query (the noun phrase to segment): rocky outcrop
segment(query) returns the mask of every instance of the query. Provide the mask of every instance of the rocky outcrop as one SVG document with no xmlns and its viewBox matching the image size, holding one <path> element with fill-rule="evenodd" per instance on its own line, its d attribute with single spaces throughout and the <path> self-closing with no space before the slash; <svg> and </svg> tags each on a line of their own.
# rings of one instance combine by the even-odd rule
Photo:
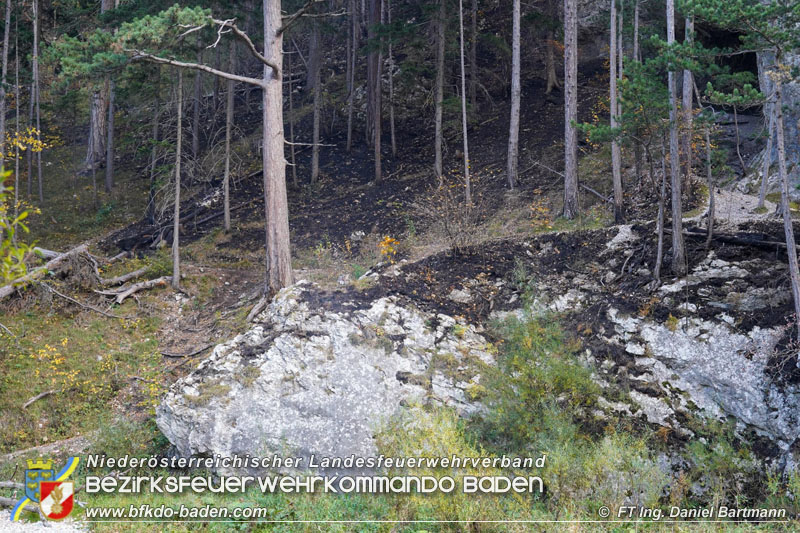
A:
<svg viewBox="0 0 800 533">
<path fill-rule="evenodd" d="M 795 469 L 800 458 L 800 384 L 796 371 L 798 354 L 778 345 L 786 338 L 790 294 L 781 282 L 788 282 L 785 261 L 745 249 L 726 253 L 741 260 L 724 260 L 711 250 L 685 277 L 663 285 L 652 295 L 616 289 L 611 297 L 608 285 L 620 280 L 619 265 L 638 258 L 632 254 L 646 235 L 629 226 L 621 226 L 617 234 L 608 239 L 605 253 L 572 270 L 597 273 L 575 275 L 567 285 L 555 275 L 543 277 L 536 283 L 536 303 L 540 309 L 564 311 L 564 323 L 575 324 L 578 331 L 592 331 L 584 337 L 586 359 L 596 370 L 596 379 L 606 390 L 600 405 L 607 413 L 644 418 L 649 424 L 666 428 L 685 439 L 696 438 L 691 422 L 702 425 L 704 417 L 735 421 L 739 435 L 760 437 L 769 443 L 770 457 L 779 469 Z M 623 281 L 628 286 L 644 286 L 650 272 L 646 265 L 631 268 Z M 629 390 L 625 401 L 615 402 L 620 390 Z M 604 288 L 591 281 L 599 277 L 604 280 Z M 568 294 L 571 302 L 564 308 L 562 302 Z"/>
<path fill-rule="evenodd" d="M 391 297 L 372 301 L 338 301 L 330 308 L 305 298 L 317 288 L 302 282 L 281 292 L 257 319 L 258 325 L 227 343 L 222 344 L 192 373 L 174 384 L 157 410 L 157 425 L 181 455 L 278 455 L 373 456 L 377 451 L 372 437 L 385 421 L 407 405 L 431 402 L 450 406 L 467 415 L 480 407 L 473 401 L 479 396 L 481 369 L 493 362 L 484 339 L 474 327 L 459 322 L 449 316 L 426 314 L 400 305 Z"/>
<path fill-rule="evenodd" d="M 479 268 L 463 268 L 470 256 L 430 258 L 445 280 L 433 280 L 426 264 L 397 264 L 372 275 L 379 290 L 369 296 L 352 288 L 330 293 L 304 282 L 281 292 L 249 331 L 218 347 L 193 373 L 174 384 L 157 410 L 157 424 L 181 455 L 286 455 L 371 456 L 378 452 L 373 437 L 389 419 L 411 405 L 431 403 L 451 406 L 466 416 L 480 410 L 487 365 L 493 364 L 493 350 L 477 327 L 451 317 L 471 308 L 476 325 L 488 317 L 527 316 L 519 309 L 524 301 L 529 313 L 557 314 L 562 327 L 581 336 L 585 361 L 604 390 L 593 415 L 603 419 L 636 418 L 643 424 L 662 428 L 686 442 L 699 437 L 706 417 L 734 421 L 740 439 L 757 439 L 759 455 L 782 469 L 795 469 L 800 455 L 800 371 L 785 339 L 791 305 L 785 261 L 774 249 L 726 244 L 707 254 L 689 237 L 691 273 L 652 290 L 653 226 L 636 224 L 596 231 L 545 235 L 520 242 L 496 244 L 489 255 L 474 258 Z M 778 239 L 782 229 L 778 224 L 759 222 L 767 241 Z M 428 293 L 424 271 L 438 290 Z M 526 282 L 517 279 L 524 270 L 532 275 Z M 751 228 L 756 223 L 749 219 L 739 228 Z M 465 278 L 453 278 L 459 267 Z"/>
<path fill-rule="evenodd" d="M 790 184 L 790 195 L 794 201 L 800 200 L 800 139 L 800 81 L 794 81 L 783 86 L 785 147 Z M 751 190 L 756 190 L 760 183 L 762 173 L 763 157 L 769 157 L 771 162 L 770 173 L 768 180 L 768 192 L 780 192 L 780 183 L 777 166 L 777 145 L 773 142 L 771 154 L 765 154 L 766 148 L 755 158 L 751 165 L 751 171 L 746 182 Z M 774 54 L 767 52 L 758 53 L 759 84 L 761 92 L 771 99 L 774 92 L 774 84 L 767 75 L 767 70 L 774 60 Z M 788 53 L 785 61 L 794 68 L 800 67 L 800 54 Z M 765 109 L 765 116 L 769 116 L 773 104 L 766 104 Z"/>
</svg>

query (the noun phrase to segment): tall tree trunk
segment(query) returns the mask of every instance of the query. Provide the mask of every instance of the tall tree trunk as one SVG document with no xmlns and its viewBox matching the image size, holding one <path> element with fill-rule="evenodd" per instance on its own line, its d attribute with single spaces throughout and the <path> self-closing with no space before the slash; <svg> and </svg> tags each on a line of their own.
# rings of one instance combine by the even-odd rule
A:
<svg viewBox="0 0 800 533">
<path fill-rule="evenodd" d="M 634 17 L 634 22 L 633 49 L 633 59 L 636 61 L 641 61 L 640 53 L 639 36 L 640 8 L 640 0 L 635 0 Z"/>
<path fill-rule="evenodd" d="M 294 130 L 295 120 L 294 116 L 293 89 L 292 53 L 287 55 L 287 65 L 285 69 L 288 80 L 289 104 L 289 137 L 290 159 L 291 168 L 292 172 L 293 184 L 295 188 L 299 187 L 297 175 L 296 155 Z M 352 131 L 351 127 L 352 123 L 348 123 L 348 152 Z M 352 115 L 348 118 L 352 119 Z M 352 94 L 349 98 L 352 98 Z"/>
<path fill-rule="evenodd" d="M 619 80 L 623 80 L 623 73 L 624 69 L 623 65 L 624 61 L 624 41 L 623 43 L 624 29 L 623 19 L 624 11 L 624 0 L 619 0 L 618 9 L 617 51 L 618 55 L 618 76 Z"/>
<path fill-rule="evenodd" d="M 520 33 L 521 13 L 520 0 L 513 0 L 512 31 L 512 59 L 510 124 L 507 154 L 507 180 L 509 188 L 513 190 L 518 179 L 518 146 L 520 111 L 521 90 L 520 83 Z"/>
<path fill-rule="evenodd" d="M 368 55 L 368 129 L 371 134 L 370 142 L 374 149 L 375 171 L 375 181 L 380 182 L 382 178 L 381 161 L 381 55 L 377 47 Z M 369 26 L 368 37 L 372 44 L 376 45 L 375 41 L 378 37 L 374 27 L 380 23 L 381 8 L 382 0 L 369 0 Z"/>
<path fill-rule="evenodd" d="M 436 39 L 437 43 L 436 66 L 435 111 L 435 155 L 434 170 L 440 187 L 443 183 L 443 167 L 442 154 L 443 134 L 442 125 L 444 82 L 444 73 L 446 17 L 446 0 L 439 0 L 439 11 L 437 23 L 437 35 Z"/>
<path fill-rule="evenodd" d="M 775 127 L 775 120 L 774 105 L 768 107 L 765 103 L 764 107 L 769 109 L 767 122 L 768 126 L 767 138 L 767 142 L 764 159 L 762 166 L 762 180 L 760 185 L 757 208 L 764 208 L 766 194 L 769 178 L 772 156 L 773 134 Z"/>
<path fill-rule="evenodd" d="M 39 0 L 33 0 L 33 11 L 34 15 L 33 20 L 33 46 L 32 61 L 34 97 L 35 103 L 36 133 L 36 138 L 38 144 L 41 140 L 41 124 L 40 101 L 39 57 L 39 43 L 40 11 Z M 40 203 L 44 201 L 43 194 L 43 181 L 41 157 L 41 150 L 36 152 L 38 185 L 38 194 Z"/>
<path fill-rule="evenodd" d="M 554 26 L 557 16 L 555 4 L 555 0 L 547 0 L 548 28 L 546 34 L 545 59 L 545 67 L 546 89 L 545 94 L 550 94 L 554 88 L 561 88 L 556 71 L 555 51 L 556 47 Z"/>
<path fill-rule="evenodd" d="M 782 82 L 779 73 L 774 79 L 776 101 L 774 106 L 779 173 L 781 184 L 781 209 L 783 218 L 786 241 L 792 292 L 795 310 L 795 321 L 799 340 L 800 338 L 800 271 L 798 264 L 797 252 L 794 235 L 792 217 L 789 202 L 789 182 L 786 161 L 784 131 L 782 92 Z"/>
<path fill-rule="evenodd" d="M 684 181 L 688 188 L 692 167 L 692 144 L 693 122 L 693 74 L 691 70 L 683 69 L 683 88 L 682 101 L 683 131 L 682 150 L 684 154 L 684 167 L 683 169 Z M 690 16 L 685 19 L 685 42 L 690 43 L 693 37 L 694 27 L 694 18 Z"/>
<path fill-rule="evenodd" d="M 355 82 L 356 58 L 356 51 L 358 48 L 358 37 L 359 27 L 356 0 L 349 0 L 350 22 L 350 44 L 348 61 L 349 67 L 347 79 L 348 85 L 347 137 L 347 151 L 350 152 L 352 147 L 353 119 Z"/>
<path fill-rule="evenodd" d="M 311 177 L 310 181 L 312 185 L 316 185 L 319 175 L 319 154 L 320 132 L 320 105 L 321 99 L 320 68 L 321 64 L 320 53 L 321 44 L 320 42 L 319 25 L 316 20 L 312 22 L 312 32 L 310 42 L 311 49 L 310 54 L 308 79 L 312 91 L 313 89 L 313 125 L 312 142 Z"/>
<path fill-rule="evenodd" d="M 95 87 L 91 94 L 89 103 L 90 115 L 90 134 L 95 136 L 87 143 L 87 153 L 84 166 L 87 169 L 96 167 L 99 163 L 105 160 L 106 154 L 105 141 L 106 143 L 107 111 L 109 84 L 109 80 L 107 76 L 99 87 Z M 114 8 L 115 4 L 114 0 L 100 0 L 100 12 L 101 14 L 110 9 Z"/>
<path fill-rule="evenodd" d="M 390 135 L 392 156 L 396 158 L 397 150 L 395 130 L 394 97 L 394 86 L 393 82 L 394 68 L 394 61 L 391 40 L 388 45 L 388 54 L 389 74 L 388 79 L 389 101 Z M 390 26 L 392 22 L 391 13 L 391 0 L 386 0 L 386 5 L 387 21 Z"/>
<path fill-rule="evenodd" d="M 661 178 L 658 207 L 657 224 L 657 252 L 653 276 L 656 281 L 660 283 L 661 269 L 663 261 L 664 237 L 665 215 L 666 189 L 666 149 L 664 140 L 662 137 L 661 148 Z M 648 158 L 650 161 L 650 173 L 652 178 L 653 168 L 652 158 L 648 151 Z"/>
<path fill-rule="evenodd" d="M 567 219 L 574 219 L 578 214 L 579 207 L 578 200 L 577 151 L 577 130 L 575 126 L 577 118 L 577 0 L 564 0 L 564 58 L 565 136 L 564 140 L 565 152 L 565 190 L 563 216 Z"/>
<path fill-rule="evenodd" d="M 155 98 L 152 128 L 152 144 L 150 156 L 150 160 L 149 179 L 150 177 L 147 210 L 146 218 L 150 224 L 155 224 L 156 218 L 155 212 L 156 212 L 155 198 L 156 192 L 156 172 L 158 160 L 159 125 L 160 115 L 160 93 L 161 67 L 157 65 L 156 69 L 155 92 Z"/>
<path fill-rule="evenodd" d="M 6 88 L 8 64 L 8 53 L 10 40 L 11 20 L 11 0 L 6 0 L 6 4 L 4 26 L 3 49 L 2 54 L 2 73 L 0 79 L 0 145 L 2 148 L 2 154 L 0 154 L 0 161 L 7 159 L 6 126 Z"/>
<path fill-rule="evenodd" d="M 707 125 L 704 130 L 705 136 L 707 185 L 709 192 L 709 206 L 707 224 L 707 236 L 705 246 L 709 251 L 713 235 L 713 230 L 715 218 L 715 197 L 712 164 L 712 151 L 710 139 L 710 129 Z"/>
<path fill-rule="evenodd" d="M 180 288 L 180 257 L 179 248 L 180 226 L 181 171 L 182 139 L 183 70 L 178 68 L 177 99 L 176 107 L 177 119 L 177 134 L 176 147 L 175 170 L 175 192 L 173 222 L 172 259 L 173 263 L 172 282 L 172 287 L 176 290 Z"/>
<path fill-rule="evenodd" d="M 264 143 L 262 155 L 265 201 L 266 255 L 266 288 L 267 294 L 273 293 L 293 283 L 293 278 L 290 249 L 290 237 L 288 219 L 288 204 L 286 192 L 283 123 L 282 77 L 279 72 L 282 67 L 282 55 L 281 9 L 280 0 L 263 0 L 264 56 L 279 70 L 274 73 L 272 68 L 265 65 L 263 71 L 263 123 Z"/>
<path fill-rule="evenodd" d="M 113 189 L 114 185 L 114 115 L 115 85 L 113 80 L 109 80 L 109 87 L 108 113 L 107 124 L 106 158 L 105 181 L 105 190 L 110 193 Z"/>
<path fill-rule="evenodd" d="M 216 122 L 216 115 L 219 107 L 221 88 L 221 79 L 217 76 L 213 76 L 213 115 L 211 115 L 210 121 L 212 124 Z M 214 62 L 215 68 L 219 70 L 221 67 L 221 47 L 217 46 L 215 49 Z"/>
<path fill-rule="evenodd" d="M 93 205 L 94 209 L 98 209 L 98 196 L 97 175 L 96 177 L 97 171 L 96 166 L 92 166 L 90 170 L 91 172 L 92 185 L 93 195 Z M 94 149 L 93 144 L 95 141 L 94 132 L 90 130 L 89 147 L 90 149 Z M 94 125 L 90 123 L 90 127 L 94 127 Z"/>
<path fill-rule="evenodd" d="M 192 126 L 192 156 L 195 160 L 199 157 L 200 145 L 200 105 L 202 94 L 202 79 L 200 71 L 195 72 L 194 83 L 193 113 Z M 198 49 L 197 56 L 197 63 L 202 65 L 202 51 Z"/>
<path fill-rule="evenodd" d="M 468 210 L 471 206 L 471 196 L 470 163 L 468 145 L 467 110 L 466 83 L 464 48 L 463 4 L 463 0 L 459 0 L 459 25 L 460 47 L 461 85 L 462 130 L 463 136 L 464 177 L 465 183 L 465 200 Z"/>
<path fill-rule="evenodd" d="M 687 274 L 685 247 L 682 229 L 682 202 L 679 149 L 677 92 L 675 72 L 671 69 L 668 74 L 670 109 L 670 172 L 672 224 L 672 269 L 675 275 L 679 277 Z M 668 44 L 672 45 L 675 41 L 675 11 L 674 0 L 667 0 L 667 30 Z"/>
<path fill-rule="evenodd" d="M 14 98 L 15 112 L 15 139 L 18 141 L 20 137 L 20 91 L 19 72 L 20 68 L 19 53 L 19 36 L 17 12 L 15 8 L 15 83 Z M 18 214 L 19 202 L 19 186 L 20 164 L 20 151 L 18 142 L 15 142 L 14 144 L 15 166 L 15 205 L 14 209 L 15 219 Z"/>
<path fill-rule="evenodd" d="M 106 111 L 107 103 L 107 90 L 105 86 L 101 86 L 94 89 L 92 93 L 90 104 L 90 131 L 93 138 L 90 140 L 85 163 L 86 168 L 96 167 L 105 157 L 105 148 L 106 126 L 107 115 Z"/>
<path fill-rule="evenodd" d="M 471 28 L 470 47 L 469 51 L 470 55 L 470 72 L 469 99 L 472 109 L 475 110 L 477 103 L 477 86 L 478 80 L 477 57 L 478 34 L 477 27 L 478 5 L 478 0 L 472 0 L 471 5 Z"/>
<path fill-rule="evenodd" d="M 617 41 L 617 15 L 616 0 L 611 0 L 610 19 L 610 43 L 609 47 L 610 53 L 610 125 L 612 129 L 617 128 L 618 106 L 617 84 L 618 78 L 617 60 L 619 51 Z M 624 218 L 624 209 L 621 170 L 621 149 L 615 136 L 611 143 L 612 175 L 614 198 L 614 217 L 616 223 L 621 223 Z"/>
<path fill-rule="evenodd" d="M 231 141 L 234 110 L 235 82 L 232 80 L 227 80 L 226 103 L 225 150 L 225 166 L 223 182 L 224 231 L 229 233 L 231 228 L 230 211 L 230 175 Z M 231 42 L 229 50 L 229 67 L 235 73 L 235 46 Z"/>
</svg>

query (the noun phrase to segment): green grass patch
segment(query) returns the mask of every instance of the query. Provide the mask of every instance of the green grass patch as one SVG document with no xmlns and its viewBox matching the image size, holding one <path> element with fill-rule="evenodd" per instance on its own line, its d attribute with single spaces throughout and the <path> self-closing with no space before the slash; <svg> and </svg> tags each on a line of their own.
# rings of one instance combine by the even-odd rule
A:
<svg viewBox="0 0 800 533">
<path fill-rule="evenodd" d="M 158 321 L 151 318 L 120 320 L 83 314 L 72 316 L 33 310 L 3 316 L 0 320 L 16 337 L 4 333 L 0 339 L 4 355 L 0 360 L 0 410 L 5 414 L 0 425 L 0 439 L 4 449 L 11 450 L 52 442 L 96 429 L 111 400 L 130 383 L 130 375 L 152 380 L 161 370 L 162 357 L 157 353 L 156 332 Z M 152 409 L 161 389 L 151 390 L 152 395 L 139 399 L 141 409 Z M 46 391 L 54 392 L 23 409 L 26 400 Z"/>
</svg>

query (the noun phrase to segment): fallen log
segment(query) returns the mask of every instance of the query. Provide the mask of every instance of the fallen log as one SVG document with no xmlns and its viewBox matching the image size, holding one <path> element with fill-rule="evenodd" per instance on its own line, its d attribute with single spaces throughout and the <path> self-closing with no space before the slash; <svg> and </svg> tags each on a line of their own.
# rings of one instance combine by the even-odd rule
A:
<svg viewBox="0 0 800 533">
<path fill-rule="evenodd" d="M 7 507 L 12 508 L 16 506 L 19 500 L 11 498 L 0 497 L 0 507 Z M 25 509 L 27 511 L 37 513 L 39 512 L 39 507 L 32 504 L 26 504 Z"/>
<path fill-rule="evenodd" d="M 24 485 L 25 484 L 16 482 L 10 481 L 0 481 L 0 489 L 11 489 L 24 490 Z"/>
<path fill-rule="evenodd" d="M 760 234 L 744 234 L 734 235 L 715 232 L 712 236 L 712 241 L 716 241 L 728 244 L 766 248 L 771 250 L 777 247 L 786 249 L 786 242 L 771 240 Z M 706 230 L 690 228 L 683 231 L 683 234 L 688 237 L 692 237 L 705 238 L 707 234 Z M 665 228 L 665 234 L 672 234 L 671 230 Z"/>
<path fill-rule="evenodd" d="M 11 283 L 0 288 L 0 301 L 14 294 L 18 289 L 56 269 L 66 260 L 76 255 L 83 253 L 87 253 L 89 247 L 85 244 L 82 244 L 48 261 L 44 266 L 36 268 L 25 275 L 15 280 Z"/>
<path fill-rule="evenodd" d="M 38 247 L 34 247 L 34 253 L 45 259 L 52 259 L 58 257 L 62 253 L 54 251 L 45 249 Z"/>
<path fill-rule="evenodd" d="M 120 293 L 116 296 L 115 303 L 120 304 L 126 299 L 137 292 L 147 289 L 153 288 L 153 287 L 166 285 L 171 282 L 172 278 L 171 276 L 162 276 L 162 277 L 138 283 L 128 287 L 125 291 Z"/>
<path fill-rule="evenodd" d="M 142 275 L 148 271 L 148 267 L 142 267 L 142 268 L 113 278 L 101 280 L 101 285 L 106 286 L 122 285 L 123 284 Z"/>
</svg>

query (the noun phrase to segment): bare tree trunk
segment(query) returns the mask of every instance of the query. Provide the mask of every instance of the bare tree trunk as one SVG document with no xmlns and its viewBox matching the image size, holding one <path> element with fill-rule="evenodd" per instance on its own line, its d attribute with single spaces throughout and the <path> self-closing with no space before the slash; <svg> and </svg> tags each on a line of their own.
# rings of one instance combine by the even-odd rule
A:
<svg viewBox="0 0 800 533">
<path fill-rule="evenodd" d="M 712 152 L 709 127 L 705 126 L 705 131 L 706 157 L 706 171 L 707 185 L 709 192 L 709 206 L 707 224 L 707 234 L 705 246 L 708 251 L 710 248 L 713 236 L 713 231 L 715 216 L 715 197 L 712 166 Z"/>
<path fill-rule="evenodd" d="M 210 120 L 214 124 L 216 121 L 216 114 L 219 106 L 221 87 L 220 89 L 221 79 L 217 76 L 213 76 L 213 108 L 214 112 Z M 219 70 L 221 67 L 221 47 L 217 46 L 215 49 L 214 62 L 215 68 Z"/>
<path fill-rule="evenodd" d="M 683 74 L 682 114 L 683 118 L 683 127 L 684 131 L 683 138 L 684 168 L 683 167 L 684 182 L 688 188 L 692 167 L 692 150 L 693 116 L 693 74 L 691 70 L 684 69 Z M 690 43 L 693 37 L 694 27 L 694 17 L 687 17 L 685 20 L 685 42 Z"/>
<path fill-rule="evenodd" d="M 641 61 L 640 53 L 639 38 L 640 7 L 640 0 L 635 0 L 634 16 L 634 20 L 633 51 L 633 59 L 637 61 Z"/>
<path fill-rule="evenodd" d="M 19 72 L 20 68 L 19 53 L 19 41 L 18 18 L 15 8 L 15 90 L 14 94 L 15 116 L 15 139 L 19 140 L 20 132 L 20 91 Z M 15 219 L 18 214 L 19 202 L 19 186 L 20 164 L 20 152 L 19 145 L 16 141 L 14 144 L 15 166 L 15 205 L 14 207 Z"/>
<path fill-rule="evenodd" d="M 623 66 L 624 60 L 624 44 L 623 40 L 624 34 L 624 26 L 623 22 L 624 8 L 624 0 L 619 0 L 618 17 L 617 45 L 618 61 L 618 77 L 620 81 L 624 78 L 623 74 L 624 70 Z"/>
<path fill-rule="evenodd" d="M 618 106 L 617 83 L 618 72 L 617 67 L 618 54 L 617 35 L 617 9 L 615 0 L 611 0 L 610 19 L 610 43 L 609 47 L 610 53 L 610 125 L 612 129 L 617 128 Z M 616 223 L 621 223 L 624 218 L 624 209 L 621 170 L 621 149 L 615 136 L 611 143 L 612 175 L 614 198 L 614 217 Z"/>
<path fill-rule="evenodd" d="M 33 10 L 34 14 L 33 23 L 33 33 L 34 31 L 32 62 L 33 77 L 33 81 L 35 100 L 36 136 L 37 141 L 41 141 L 40 85 L 39 72 L 39 19 L 40 13 L 39 0 L 33 0 Z M 37 165 L 38 187 L 39 201 L 43 203 L 43 180 L 41 158 L 41 150 L 36 152 Z"/>
<path fill-rule="evenodd" d="M 520 83 L 520 35 L 521 13 L 520 0 L 513 0 L 512 31 L 512 52 L 511 97 L 510 124 L 507 159 L 507 180 L 509 188 L 513 190 L 518 179 L 518 146 L 520 111 L 521 90 Z"/>
<path fill-rule="evenodd" d="M 577 131 L 575 125 L 577 119 L 577 0 L 564 0 L 564 23 L 565 43 L 564 56 L 565 136 L 564 140 L 565 152 L 565 190 L 563 216 L 567 219 L 574 219 L 578 214 L 579 207 L 578 200 L 577 151 Z"/>
<path fill-rule="evenodd" d="M 439 0 L 439 11 L 437 23 L 437 44 L 435 106 L 435 155 L 434 170 L 440 187 L 443 183 L 443 173 L 442 150 L 443 136 L 442 127 L 444 75 L 445 42 L 446 20 L 446 0 Z"/>
<path fill-rule="evenodd" d="M 673 249 L 672 264 L 672 269 L 675 275 L 679 277 L 687 274 L 685 247 L 682 229 L 682 196 L 681 189 L 678 126 L 677 90 L 674 70 L 669 70 L 668 77 L 670 108 L 670 172 L 672 220 L 672 245 Z M 668 44 L 672 45 L 675 41 L 675 17 L 674 0 L 667 0 L 667 30 Z"/>
<path fill-rule="evenodd" d="M 394 100 L 394 87 L 393 83 L 394 67 L 394 61 L 391 40 L 388 46 L 388 52 L 389 74 L 388 79 L 389 101 L 390 135 L 392 156 L 396 158 L 397 152 L 395 129 Z M 392 21 L 391 14 L 391 0 L 386 0 L 387 21 L 390 26 Z M 472 0 L 474 4 L 476 0 Z"/>
<path fill-rule="evenodd" d="M 800 340 L 800 271 L 798 264 L 797 252 L 794 235 L 792 217 L 789 202 L 789 181 L 786 163 L 782 101 L 782 81 L 778 74 L 774 79 L 776 101 L 774 106 L 779 173 L 781 182 L 781 204 L 786 240 L 792 291 L 795 310 L 795 319 L 798 337 Z"/>
<path fill-rule="evenodd" d="M 6 87 L 8 64 L 8 53 L 10 40 L 11 20 L 11 0 L 6 0 L 6 4 L 4 26 L 3 49 L 2 54 L 2 72 L 0 80 L 0 144 L 3 148 L 0 157 L 0 161 L 4 160 L 7 156 L 6 149 Z"/>
<path fill-rule="evenodd" d="M 290 158 L 293 182 L 295 188 L 300 187 L 297 176 L 296 153 L 294 139 L 294 126 L 295 124 L 293 98 L 293 90 L 292 53 L 287 55 L 288 62 L 285 70 L 288 78 L 289 106 L 289 136 Z M 351 126 L 351 121 L 352 115 L 350 115 L 348 126 L 348 150 L 349 152 L 352 131 Z M 352 93 L 349 98 L 352 100 Z M 349 112 L 353 112 L 351 108 Z"/>
<path fill-rule="evenodd" d="M 464 58 L 464 38 L 463 15 L 463 0 L 459 0 L 459 24 L 460 46 L 461 84 L 462 129 L 463 137 L 464 174 L 465 184 L 465 199 L 467 208 L 471 207 L 471 195 L 470 164 L 468 146 L 467 111 L 465 63 Z"/>
<path fill-rule="evenodd" d="M 555 5 L 555 0 L 547 0 L 547 13 L 549 18 L 546 36 L 545 61 L 545 65 L 546 89 L 545 94 L 550 94 L 554 88 L 561 88 L 557 75 L 555 65 L 555 47 L 556 49 L 554 26 L 557 15 Z"/>
<path fill-rule="evenodd" d="M 202 79 L 201 74 L 198 70 L 195 74 L 194 83 L 193 111 L 192 128 L 192 156 L 195 160 L 198 158 L 200 149 L 200 105 L 202 94 Z M 197 55 L 197 63 L 202 65 L 202 51 L 198 50 Z"/>
<path fill-rule="evenodd" d="M 370 142 L 374 149 L 375 171 L 375 182 L 380 182 L 382 178 L 381 163 L 381 54 L 376 48 L 368 55 L 368 129 L 371 134 Z M 382 0 L 369 0 L 369 24 L 368 39 L 374 42 L 378 37 L 374 27 L 380 22 L 380 17 Z"/>
<path fill-rule="evenodd" d="M 156 171 L 158 159 L 159 124 L 160 116 L 160 93 L 161 67 L 157 66 L 155 86 L 155 99 L 152 130 L 152 143 L 150 158 L 150 163 L 149 176 L 150 180 L 148 197 L 147 214 L 147 219 L 150 224 L 155 224 L 155 214 L 156 208 L 155 204 L 156 184 Z"/>
<path fill-rule="evenodd" d="M 290 249 L 290 237 L 288 219 L 288 204 L 286 192 L 283 122 L 282 78 L 280 74 L 282 67 L 282 34 L 280 30 L 282 22 L 280 0 L 263 0 L 264 57 L 278 68 L 278 72 L 265 65 L 263 72 L 263 121 L 264 143 L 262 152 L 265 202 L 266 254 L 266 294 L 274 293 L 293 283 L 293 278 Z"/>
<path fill-rule="evenodd" d="M 231 141 L 234 110 L 235 82 L 232 80 L 227 80 L 226 109 L 225 151 L 225 166 L 223 182 L 224 231 L 229 233 L 231 228 L 230 211 L 230 175 Z M 235 47 L 232 41 L 229 51 L 229 68 L 235 73 Z"/>
<path fill-rule="evenodd" d="M 182 138 L 183 70 L 178 68 L 177 99 L 176 107 L 177 117 L 177 134 L 176 147 L 175 170 L 175 192 L 173 222 L 172 253 L 173 268 L 171 284 L 174 289 L 180 289 L 180 259 L 179 246 L 180 224 L 181 172 Z"/>
<path fill-rule="evenodd" d="M 27 176 L 27 194 L 29 199 L 31 199 L 33 194 L 32 192 L 33 174 L 33 152 L 29 148 L 26 152 Z M 28 126 L 30 128 L 34 126 L 35 93 L 33 81 L 32 83 L 31 81 L 29 93 Z M 92 124 L 90 121 L 90 136 L 92 133 Z M 90 145 L 89 150 L 91 150 L 91 143 L 92 139 L 90 139 Z"/>
<path fill-rule="evenodd" d="M 109 87 L 108 113 L 107 124 L 106 158 L 105 181 L 105 190 L 110 193 L 113 189 L 114 185 L 114 115 L 115 85 L 113 80 L 109 80 Z"/>
<path fill-rule="evenodd" d="M 768 122 L 767 142 L 764 159 L 762 166 L 762 180 L 760 186 L 757 208 L 764 208 L 766 193 L 769 179 L 769 175 L 772 157 L 773 133 L 775 129 L 775 121 L 774 104 L 769 113 Z M 765 103 L 765 108 L 768 107 Z"/>
<path fill-rule="evenodd" d="M 90 169 L 91 173 L 93 194 L 93 206 L 96 210 L 98 206 L 98 200 L 97 173 L 96 166 L 92 165 Z M 89 150 L 93 150 L 94 148 L 93 144 L 96 138 L 93 131 L 90 130 L 89 145 Z M 95 124 L 90 122 L 90 128 L 94 128 Z"/>
<path fill-rule="evenodd" d="M 94 136 L 89 143 L 90 147 L 87 151 L 87 155 L 85 163 L 86 168 L 95 167 L 105 158 L 105 137 L 107 113 L 106 112 L 107 100 L 105 87 L 98 87 L 93 90 L 90 105 L 90 132 Z"/>
<path fill-rule="evenodd" d="M 656 281 L 660 283 L 661 269 L 663 261 L 664 237 L 665 215 L 666 189 L 666 168 L 665 164 L 666 156 L 666 151 L 665 142 L 662 137 L 661 164 L 661 177 L 657 221 L 657 253 L 653 276 Z M 650 173 L 652 178 L 653 169 L 652 157 L 648 154 L 648 158 L 650 161 Z"/>
<path fill-rule="evenodd" d="M 321 66 L 320 51 L 321 45 L 320 41 L 319 26 L 315 19 L 312 23 L 312 32 L 310 40 L 310 49 L 309 70 L 308 77 L 310 86 L 313 91 L 313 131 L 311 167 L 311 177 L 310 181 L 312 185 L 316 185 L 319 175 L 319 153 L 320 131 L 320 93 L 321 89 L 320 78 L 320 64 Z"/>
<path fill-rule="evenodd" d="M 349 0 L 349 7 L 351 22 L 350 35 L 350 44 L 348 62 L 349 67 L 347 79 L 348 85 L 347 139 L 347 151 L 350 152 L 352 145 L 353 121 L 354 100 L 356 60 L 356 51 L 358 47 L 358 33 L 359 27 L 356 0 Z"/>
<path fill-rule="evenodd" d="M 477 87 L 478 79 L 477 56 L 478 33 L 477 28 L 478 0 L 472 0 L 471 7 L 471 39 L 469 54 L 470 52 L 470 74 L 469 97 L 470 104 L 473 110 L 476 110 L 477 100 Z"/>
</svg>

